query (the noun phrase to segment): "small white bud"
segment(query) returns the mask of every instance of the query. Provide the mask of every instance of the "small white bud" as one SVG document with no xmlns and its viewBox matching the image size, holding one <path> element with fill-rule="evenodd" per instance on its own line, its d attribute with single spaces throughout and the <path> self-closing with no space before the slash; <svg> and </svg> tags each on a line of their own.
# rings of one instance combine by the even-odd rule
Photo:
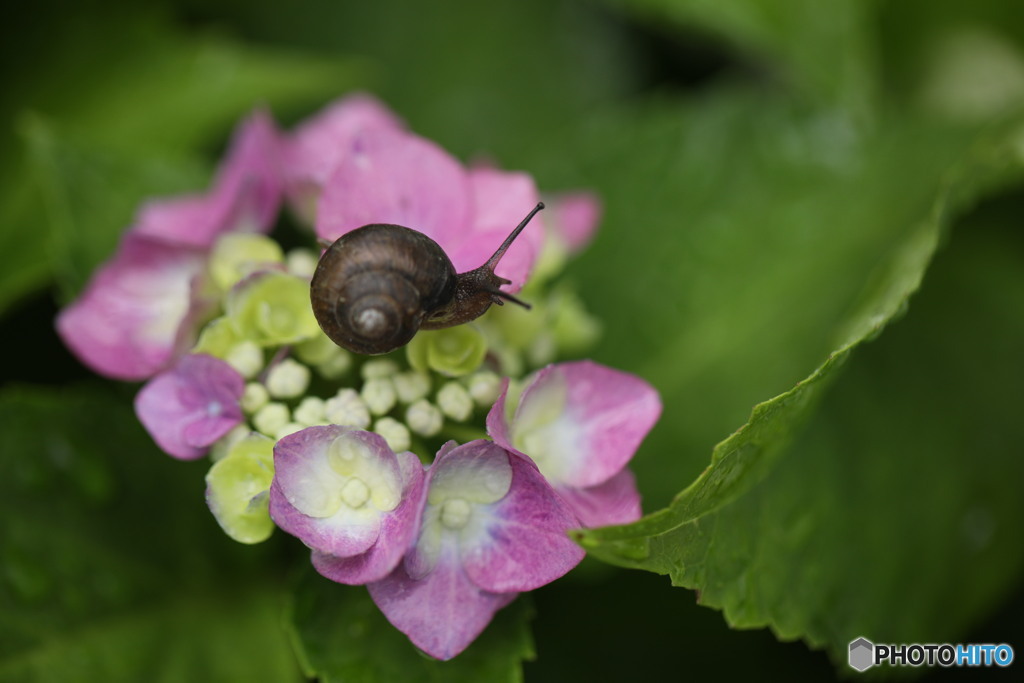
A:
<svg viewBox="0 0 1024 683">
<path fill-rule="evenodd" d="M 319 374 L 328 379 L 337 379 L 349 371 L 352 365 L 352 358 L 350 353 L 340 347 L 336 347 L 337 351 L 328 356 L 327 358 L 316 365 L 316 368 Z"/>
<path fill-rule="evenodd" d="M 442 412 L 447 416 L 456 421 L 464 421 L 471 416 L 473 409 L 473 400 L 469 393 L 462 385 L 455 381 L 448 381 L 437 393 L 437 402 Z"/>
<path fill-rule="evenodd" d="M 365 362 L 361 369 L 361 373 L 364 380 L 387 378 L 391 377 L 397 374 L 398 368 L 397 364 L 392 360 L 388 359 L 372 359 Z"/>
<path fill-rule="evenodd" d="M 274 435 L 275 439 L 279 439 L 302 430 L 307 426 L 296 422 L 288 422 L 276 431 Z"/>
<path fill-rule="evenodd" d="M 555 336 L 550 333 L 545 333 L 537 336 L 529 347 L 527 351 L 531 364 L 537 366 L 547 365 L 553 361 L 557 353 L 557 346 Z"/>
<path fill-rule="evenodd" d="M 406 421 L 410 429 L 417 434 L 428 437 L 436 435 L 441 429 L 444 418 L 439 408 L 425 399 L 420 399 L 409 406 L 406 412 Z"/>
<path fill-rule="evenodd" d="M 312 250 L 304 248 L 296 248 L 289 251 L 285 257 L 285 264 L 287 271 L 295 275 L 303 277 L 311 278 L 316 268 L 318 261 L 317 255 Z"/>
<path fill-rule="evenodd" d="M 364 429 L 370 425 L 371 419 L 369 411 L 366 405 L 355 390 L 350 388 L 340 389 L 336 395 L 325 402 L 324 409 L 326 419 L 332 424 L 350 426 L 359 429 Z"/>
<path fill-rule="evenodd" d="M 289 410 L 284 404 L 276 402 L 270 402 L 265 405 L 254 415 L 252 419 L 254 427 L 260 432 L 268 436 L 275 436 L 279 430 L 291 421 Z"/>
<path fill-rule="evenodd" d="M 249 382 L 246 385 L 240 401 L 240 405 L 244 411 L 251 414 L 254 413 L 264 406 L 269 400 L 269 394 L 266 388 L 261 384 L 257 382 Z"/>
<path fill-rule="evenodd" d="M 303 399 L 293 412 L 293 419 L 297 422 L 306 426 L 311 426 L 325 423 L 326 418 L 325 405 L 325 401 L 318 397 L 311 396 Z"/>
<path fill-rule="evenodd" d="M 308 367 L 290 358 L 286 358 L 272 367 L 266 376 L 266 386 L 270 395 L 275 398 L 293 398 L 301 395 L 305 392 L 309 385 L 311 373 Z"/>
<path fill-rule="evenodd" d="M 245 378 L 250 379 L 254 377 L 263 369 L 264 363 L 263 350 L 253 341 L 243 341 L 230 348 L 224 360 Z"/>
<path fill-rule="evenodd" d="M 211 448 L 209 453 L 211 460 L 215 462 L 224 458 L 239 441 L 247 436 L 251 433 L 251 428 L 245 424 L 237 426 L 214 443 Z"/>
<path fill-rule="evenodd" d="M 406 404 L 411 404 L 420 399 L 426 397 L 429 392 L 431 384 L 430 376 L 427 373 L 418 371 L 410 371 L 396 374 L 392 379 L 399 401 Z"/>
<path fill-rule="evenodd" d="M 467 379 L 468 392 L 478 407 L 489 407 L 494 403 L 500 393 L 501 387 L 501 378 L 493 372 L 485 370 L 473 374 Z"/>
<path fill-rule="evenodd" d="M 388 412 L 395 404 L 397 397 L 393 383 L 389 379 L 380 378 L 368 380 L 364 385 L 361 392 L 361 397 L 371 412 L 376 415 L 382 415 Z"/>
<path fill-rule="evenodd" d="M 409 430 L 405 425 L 390 417 L 383 417 L 374 424 L 373 431 L 383 437 L 393 451 L 398 452 L 408 450 L 411 444 L 411 436 Z"/>
</svg>

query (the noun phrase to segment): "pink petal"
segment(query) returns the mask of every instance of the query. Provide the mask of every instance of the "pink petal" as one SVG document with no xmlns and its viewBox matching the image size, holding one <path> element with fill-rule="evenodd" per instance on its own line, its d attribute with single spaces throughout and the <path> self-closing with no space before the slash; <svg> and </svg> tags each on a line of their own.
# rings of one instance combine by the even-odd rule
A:
<svg viewBox="0 0 1024 683">
<path fill-rule="evenodd" d="M 545 197 L 549 218 L 548 224 L 565 244 L 571 252 L 577 252 L 587 245 L 593 237 L 602 213 L 601 203 L 596 194 L 584 191 L 578 191 Z"/>
<path fill-rule="evenodd" d="M 661 405 L 657 392 L 645 381 L 633 375 L 588 361 L 579 361 L 548 366 L 540 371 L 524 391 L 509 429 L 513 444 L 519 444 L 526 425 L 522 417 L 546 402 L 553 402 L 553 395 L 564 391 L 564 404 L 561 411 L 545 429 L 545 453 L 529 452 L 530 448 L 518 448 L 536 461 L 541 470 L 554 485 L 585 489 L 603 483 L 623 469 L 660 415 Z M 490 425 L 502 415 L 487 418 Z"/>
<path fill-rule="evenodd" d="M 274 450 L 275 474 L 270 490 L 270 515 L 277 525 L 323 555 L 351 559 L 373 550 L 373 558 L 353 559 L 351 563 L 329 561 L 321 556 L 315 561 L 329 572 L 328 577 L 343 582 L 359 582 L 363 577 L 383 574 L 381 566 L 389 564 L 392 568 L 418 529 L 423 500 L 424 476 L 417 458 L 407 453 L 397 457 L 379 435 L 336 425 L 310 427 L 278 440 Z M 329 459 L 330 449 L 335 440 L 342 434 L 354 438 L 366 447 L 364 465 L 371 469 L 362 471 L 372 477 L 364 482 L 370 489 L 370 499 L 355 511 L 336 497 L 350 481 L 333 469 Z M 375 491 L 393 494 L 394 508 L 378 509 L 374 504 Z M 315 509 L 318 501 L 327 501 L 319 512 Z"/>
<path fill-rule="evenodd" d="M 339 557 L 355 557 L 370 550 L 379 538 L 382 526 L 382 518 L 359 519 L 347 516 L 320 518 L 305 515 L 290 504 L 276 474 L 269 491 L 270 498 L 269 507 L 270 516 L 278 527 L 301 540 L 311 549 Z"/>
<path fill-rule="evenodd" d="M 100 374 L 121 379 L 132 380 L 147 378 L 167 365 L 175 355 L 191 345 L 194 329 L 194 318 L 200 315 L 205 303 L 194 298 L 194 282 L 205 270 L 205 253 L 192 247 L 170 244 L 137 235 L 128 234 L 115 256 L 96 272 L 79 298 L 60 313 L 56 321 L 57 330 L 64 342 L 81 361 Z"/>
<path fill-rule="evenodd" d="M 170 370 L 154 377 L 136 396 L 135 407 L 138 418 L 160 447 L 169 454 L 180 459 L 195 459 L 201 457 L 212 443 L 226 434 L 244 420 L 239 402 L 244 390 L 245 380 L 226 362 L 208 355 L 193 354 L 184 357 Z"/>
<path fill-rule="evenodd" d="M 282 194 L 278 133 L 269 114 L 262 110 L 254 113 L 239 126 L 226 159 L 221 166 L 212 190 L 204 195 L 193 195 L 149 202 L 141 208 L 133 232 L 193 246 L 209 248 L 220 234 L 231 231 L 267 232 L 276 218 Z"/>
<path fill-rule="evenodd" d="M 469 222 L 471 207 L 467 175 L 458 162 L 434 143 L 414 135 L 394 130 L 362 130 L 348 141 L 339 164 L 324 186 L 317 212 L 316 232 L 320 238 L 332 241 L 352 230 L 371 223 L 396 224 L 422 232 L 438 242 L 446 252 L 461 240 Z"/>
<path fill-rule="evenodd" d="M 337 582 L 353 585 L 363 584 L 384 578 L 398 565 L 419 530 L 426 492 L 424 469 L 417 456 L 409 452 L 398 453 L 405 483 L 402 504 L 392 513 L 382 517 L 381 529 L 378 541 L 366 552 L 350 557 L 336 557 L 314 549 L 312 553 L 312 562 L 317 571 L 326 577 Z"/>
<path fill-rule="evenodd" d="M 486 168 L 475 168 L 468 173 L 473 200 L 473 215 L 470 229 L 449 253 L 457 272 L 473 270 L 486 262 L 513 230 L 539 202 L 539 194 L 531 177 L 524 173 L 508 172 Z M 495 270 L 496 274 L 512 281 L 507 289 L 512 292 L 519 291 L 527 280 L 543 241 L 544 231 L 543 211 L 534 217 L 501 259 Z"/>
<path fill-rule="evenodd" d="M 515 450 L 509 432 L 509 424 L 506 416 L 507 406 L 507 397 L 509 386 L 509 378 L 505 377 L 502 381 L 500 393 L 486 417 L 486 430 L 489 436 L 499 445 L 508 450 Z"/>
<path fill-rule="evenodd" d="M 340 163 L 346 150 L 350 148 L 352 137 L 365 130 L 400 130 L 404 128 L 403 123 L 378 100 L 370 95 L 358 93 L 336 101 L 300 125 L 284 142 L 282 154 L 284 179 L 290 196 L 302 209 L 310 198 L 315 200 L 323 186 Z"/>
<path fill-rule="evenodd" d="M 496 594 L 479 589 L 466 575 L 459 564 L 455 547 L 446 547 L 436 569 L 421 580 L 411 580 L 401 565 L 385 579 L 368 585 L 371 597 L 390 622 L 409 637 L 416 646 L 434 658 L 442 660 L 451 659 L 467 648 L 485 628 L 496 612 L 514 599 L 516 594 Z"/>
<path fill-rule="evenodd" d="M 581 489 L 557 486 L 556 491 L 569 506 L 584 527 L 592 528 L 601 526 L 632 523 L 642 517 L 641 500 L 636 487 L 635 477 L 627 467 L 605 482 L 595 486 Z"/>
<path fill-rule="evenodd" d="M 580 526 L 576 517 L 528 459 L 507 455 L 513 470 L 512 486 L 507 495 L 497 503 L 477 510 L 473 514 L 487 514 L 489 519 L 483 525 L 485 532 L 472 541 L 463 537 L 461 543 L 462 563 L 467 576 L 477 585 L 486 590 L 497 593 L 516 592 L 532 590 L 559 578 L 578 564 L 586 553 L 567 536 L 567 531 Z M 504 451 L 490 442 L 473 442 L 489 445 L 480 447 Z"/>
</svg>

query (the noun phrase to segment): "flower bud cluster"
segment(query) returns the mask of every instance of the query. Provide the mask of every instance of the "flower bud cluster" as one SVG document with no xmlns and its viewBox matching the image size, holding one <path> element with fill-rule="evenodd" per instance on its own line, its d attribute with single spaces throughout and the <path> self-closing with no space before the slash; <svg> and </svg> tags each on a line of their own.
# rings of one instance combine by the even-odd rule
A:
<svg viewBox="0 0 1024 683">
<path fill-rule="evenodd" d="M 533 304 L 533 311 L 497 305 L 473 323 L 418 333 L 404 349 L 370 359 L 339 348 L 321 330 L 311 310 L 309 282 L 318 262 L 313 246 L 369 223 L 404 223 L 437 241 L 461 273 L 479 267 L 539 196 L 529 175 L 488 168 L 465 168 L 435 145 L 407 131 L 397 118 L 373 98 L 359 94 L 338 102 L 286 135 L 261 111 L 242 123 L 209 194 L 151 202 L 144 206 L 115 256 L 97 272 L 79 299 L 61 313 L 57 328 L 75 354 L 103 375 L 147 381 L 135 398 L 137 416 L 161 448 L 176 459 L 212 458 L 205 497 L 224 532 L 241 543 L 258 543 L 280 528 L 304 541 L 316 570 L 339 583 L 365 584 L 387 618 L 430 655 L 446 660 L 464 650 L 507 602 L 568 572 L 584 554 L 565 534 L 571 528 L 633 521 L 640 516 L 639 495 L 627 464 L 661 411 L 657 393 L 639 378 L 586 361 L 550 365 L 559 355 L 581 352 L 600 329 L 565 283 L 552 284 L 568 255 L 588 242 L 600 214 L 596 200 L 587 192 L 547 198 L 549 219 L 534 222 L 502 257 L 496 272 Z M 310 229 L 308 246 L 287 251 L 268 235 L 285 200 Z M 435 614 L 459 612 L 460 618 L 438 626 Z"/>
</svg>

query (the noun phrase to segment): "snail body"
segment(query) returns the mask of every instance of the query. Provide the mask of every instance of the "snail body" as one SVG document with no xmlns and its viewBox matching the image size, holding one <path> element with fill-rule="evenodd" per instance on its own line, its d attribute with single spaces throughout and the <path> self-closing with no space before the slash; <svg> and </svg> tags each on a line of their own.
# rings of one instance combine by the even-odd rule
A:
<svg viewBox="0 0 1024 683">
<path fill-rule="evenodd" d="M 356 353 L 372 355 L 387 353 L 408 343 L 419 329 L 438 329 L 468 322 L 480 316 L 494 303 L 501 305 L 507 300 L 527 306 L 499 288 L 510 281 L 495 275 L 494 268 L 514 240 L 530 220 L 544 206 L 540 202 L 508 237 L 489 260 L 477 269 L 458 274 L 446 253 L 434 240 L 413 229 L 391 224 L 369 224 L 345 234 L 328 247 L 319 261 L 311 282 L 311 303 L 316 320 L 329 338 L 340 346 Z"/>
</svg>

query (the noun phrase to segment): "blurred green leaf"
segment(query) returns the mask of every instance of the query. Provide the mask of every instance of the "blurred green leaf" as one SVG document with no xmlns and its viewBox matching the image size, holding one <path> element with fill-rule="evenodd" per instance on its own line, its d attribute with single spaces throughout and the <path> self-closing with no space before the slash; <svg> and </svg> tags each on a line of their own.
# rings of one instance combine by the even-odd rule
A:
<svg viewBox="0 0 1024 683">
<path fill-rule="evenodd" d="M 49 222 L 49 231 L 11 231 L 21 242 L 31 235 L 29 247 L 39 250 L 44 243 L 47 247 L 30 262 L 39 265 L 48 264 L 40 255 L 46 254 L 65 300 L 69 300 L 81 290 L 96 267 L 113 255 L 122 234 L 129 227 L 141 200 L 148 197 L 191 192 L 204 186 L 210 174 L 200 164 L 166 156 L 147 156 L 119 152 L 103 145 L 78 143 L 57 131 L 52 123 L 40 116 L 26 116 L 22 126 L 38 188 L 42 192 L 45 215 L 35 219 Z M 13 262 L 20 252 L 14 251 L 4 256 Z"/>
<path fill-rule="evenodd" d="M 720 37 L 760 69 L 765 69 L 776 79 L 793 86 L 799 92 L 828 105 L 835 105 L 861 115 L 874 113 L 876 83 L 875 64 L 872 58 L 871 29 L 873 3 L 860 0 L 839 0 L 825 3 L 814 0 L 732 0 L 724 3 L 711 0 L 612 0 L 611 4 L 623 7 L 640 18 L 653 22 L 667 21 L 679 28 L 701 29 Z"/>
<path fill-rule="evenodd" d="M 535 656 L 527 622 L 533 614 L 528 598 L 521 597 L 499 612 L 484 632 L 464 653 L 447 662 L 434 660 L 419 652 L 406 637 L 389 623 L 373 602 L 365 588 L 338 585 L 308 570 L 297 587 L 290 614 L 294 637 L 304 663 L 305 674 L 323 681 L 362 681 L 366 683 L 400 681 L 420 681 L 453 682 L 502 681 L 517 682 L 522 680 L 521 664 Z"/>
<path fill-rule="evenodd" d="M 116 235 L 130 224 L 134 208 L 147 196 L 205 189 L 197 162 L 200 149 L 226 146 L 231 126 L 255 106 L 272 105 L 288 115 L 336 96 L 366 79 L 367 66 L 350 59 L 311 57 L 294 51 L 252 47 L 212 33 L 181 33 L 147 10 L 114 17 L 99 48 L 92 34 L 69 30 L 65 40 L 55 44 L 48 79 L 16 81 L 9 96 L 21 88 L 22 100 L 6 107 L 20 123 L 20 133 L 29 146 L 28 158 L 12 153 L 0 170 L 4 203 L 0 241 L 0 312 L 19 296 L 36 287 L 56 268 L 66 297 L 78 290 L 94 266 L 112 252 Z M 21 164 L 33 163 L 31 174 Z M 48 219 L 54 230 L 43 229 Z"/>
<path fill-rule="evenodd" d="M 830 259 L 887 244 L 886 255 L 863 296 L 839 324 L 837 344 L 824 364 L 792 389 L 755 407 L 748 423 L 715 447 L 710 466 L 667 507 L 630 526 L 587 531 L 580 538 L 589 551 L 613 562 L 669 574 L 675 584 L 698 589 L 703 603 L 723 608 L 733 626 L 770 626 L 783 638 L 803 637 L 815 646 L 828 645 L 838 658 L 850 640 L 860 634 L 893 642 L 913 642 L 913 635 L 935 639 L 960 632 L 977 612 L 979 603 L 968 599 L 950 609 L 950 593 L 962 578 L 962 567 L 950 562 L 920 564 L 923 544 L 945 560 L 960 553 L 966 540 L 949 529 L 971 515 L 982 488 L 1000 485 L 990 480 L 994 468 L 972 478 L 963 470 L 974 466 L 961 449 L 947 447 L 961 438 L 953 424 L 936 425 L 904 443 L 861 444 L 844 454 L 843 439 L 790 458 L 779 458 L 851 352 L 904 312 L 909 298 L 918 288 L 951 213 L 981 192 L 1020 174 L 1019 126 L 964 150 L 959 165 L 944 164 L 921 178 L 926 186 L 895 199 L 857 173 L 858 208 L 876 212 L 873 222 L 892 225 L 882 214 L 891 212 L 908 227 L 872 236 L 872 230 L 830 233 L 828 238 L 842 243 L 842 253 L 816 250 L 818 280 L 808 279 L 804 286 L 822 288 L 850 271 Z M 854 434 L 866 416 L 879 433 L 906 435 L 873 414 L 871 401 L 901 416 L 923 396 L 887 394 L 865 402 L 858 411 L 841 412 L 847 433 Z M 1020 521 L 1020 511 L 1010 509 L 1019 476 L 983 513 L 988 525 L 1002 529 L 1007 520 Z M 938 499 L 914 487 L 914 478 L 942 470 Z M 883 183 L 911 153 L 885 155 L 886 172 L 864 160 Z M 995 559 L 995 570 L 1004 580 L 1020 562 L 1019 553 L 1004 553 Z M 900 605 L 900 620 L 893 619 L 894 591 L 914 583 L 915 601 Z M 929 629 L 939 607 L 948 611 L 941 634 Z M 930 522 L 943 499 L 950 502 L 945 521 Z M 907 192 L 912 187 L 904 173 L 887 181 Z M 866 487 L 867 496 L 847 489 L 855 477 Z M 930 583 L 914 579 L 915 573 L 929 573 Z M 770 282 L 758 296 L 770 296 L 775 285 Z M 761 225 L 770 224 L 773 214 L 764 213 Z M 934 372 L 946 367 L 940 363 L 928 367 Z M 928 540 L 900 543 L 902 537 Z M 832 216 L 822 210 L 820 224 Z M 815 197 L 828 197 L 826 186 Z M 906 488 L 920 495 L 900 495 Z M 784 229 L 801 230 L 797 222 Z"/>
<path fill-rule="evenodd" d="M 650 378 L 662 394 L 668 419 L 658 424 L 633 463 L 649 510 L 664 504 L 703 470 L 713 445 L 746 421 L 752 406 L 793 386 L 844 343 L 868 278 L 933 215 L 939 194 L 949 191 L 947 175 L 977 137 L 971 131 L 890 116 L 875 126 L 858 126 L 839 113 L 807 109 L 766 93 L 723 89 L 700 98 L 659 100 L 597 114 L 566 142 L 588 185 L 598 187 L 607 209 L 598 238 L 573 266 L 584 301 L 606 325 L 593 357 Z"/>
<path fill-rule="evenodd" d="M 281 589 L 253 570 L 269 566 L 269 548 L 244 549 L 225 539 L 203 503 L 202 463 L 180 463 L 158 452 L 135 419 L 126 396 L 113 396 L 96 387 L 80 390 L 6 389 L 0 396 L 0 496 L 5 528 L 0 544 L 4 565 L 0 580 L 0 681 L 101 680 L 295 680 L 298 671 L 280 625 Z"/>
</svg>

